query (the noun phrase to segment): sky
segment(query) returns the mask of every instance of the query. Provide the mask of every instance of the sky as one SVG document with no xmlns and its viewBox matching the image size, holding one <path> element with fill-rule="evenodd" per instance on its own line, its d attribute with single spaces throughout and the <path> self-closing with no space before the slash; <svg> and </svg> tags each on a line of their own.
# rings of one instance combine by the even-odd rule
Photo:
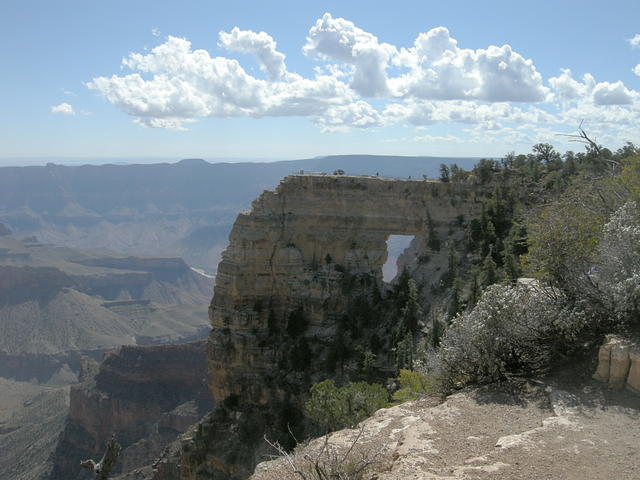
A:
<svg viewBox="0 0 640 480">
<path fill-rule="evenodd" d="M 0 162 L 19 165 L 39 162 L 43 157 L 98 162 L 102 159 L 291 159 L 337 154 L 370 154 L 499 157 L 511 151 L 528 152 L 534 143 L 547 142 L 562 150 L 583 148 L 562 134 L 575 134 L 580 123 L 589 136 L 611 149 L 640 140 L 640 2 L 636 0 L 582 1 L 407 1 L 383 2 L 352 0 L 315 2 L 295 1 L 163 1 L 159 0 L 61 1 L 3 0 L 0 9 L 0 27 L 5 39 L 0 45 L 1 76 Z"/>
</svg>

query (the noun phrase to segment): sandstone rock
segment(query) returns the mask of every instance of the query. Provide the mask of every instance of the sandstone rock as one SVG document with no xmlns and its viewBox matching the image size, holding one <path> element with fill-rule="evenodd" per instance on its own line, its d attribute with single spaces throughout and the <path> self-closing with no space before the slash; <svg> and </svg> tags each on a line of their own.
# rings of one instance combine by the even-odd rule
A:
<svg viewBox="0 0 640 480">
<path fill-rule="evenodd" d="M 574 392 L 559 390 L 555 387 L 548 389 L 550 409 L 542 407 L 546 402 L 540 401 L 543 389 L 525 398 L 497 392 L 491 387 L 468 391 L 448 397 L 444 403 L 436 406 L 424 399 L 381 410 L 354 429 L 338 431 L 325 438 L 315 439 L 291 453 L 288 460 L 283 457 L 257 465 L 251 480 L 292 480 L 302 477 L 293 471 L 292 464 L 312 478 L 316 459 L 321 469 L 335 468 L 344 472 L 364 459 L 371 461 L 363 477 L 384 480 L 425 479 L 466 480 L 470 479 L 515 480 L 544 478 L 570 480 L 605 478 L 632 480 L 637 478 L 637 437 L 640 433 L 637 408 L 621 408 L 615 398 L 609 403 L 599 403 L 600 395 L 581 386 Z"/>
<path fill-rule="evenodd" d="M 243 478 L 263 454 L 268 454 L 259 429 L 271 428 L 287 435 L 287 426 L 301 422 L 301 399 L 311 384 L 334 374 L 324 366 L 340 320 L 348 311 L 353 298 L 370 298 L 383 289 L 382 268 L 387 258 L 387 240 L 390 235 L 414 235 L 413 256 L 426 246 L 430 232 L 442 238 L 461 238 L 464 228 L 459 218 L 471 219 L 480 215 L 484 193 L 482 186 L 432 181 L 408 181 L 369 177 L 310 175 L 292 175 L 284 179 L 275 191 L 265 191 L 252 205 L 252 210 L 238 215 L 218 268 L 210 314 L 212 328 L 207 349 L 209 368 L 209 385 L 216 409 L 227 412 L 230 419 L 220 417 L 209 435 L 199 433 L 188 448 L 198 453 L 182 457 L 182 479 L 195 479 L 197 471 L 218 472 L 230 478 Z M 305 349 L 304 360 L 312 360 L 306 366 L 290 356 L 302 345 Z M 442 275 L 434 270 L 432 282 Z"/>
<path fill-rule="evenodd" d="M 598 354 L 598 362 L 597 369 L 593 376 L 594 379 L 604 383 L 608 383 L 610 374 L 611 352 L 612 344 L 608 341 L 606 339 L 604 344 L 600 346 Z"/>
<path fill-rule="evenodd" d="M 631 341 L 622 337 L 615 335 L 608 335 L 605 340 L 604 344 L 600 347 L 598 355 L 598 367 L 592 378 L 607 384 L 612 389 L 619 389 L 626 388 L 631 391 L 636 393 L 640 393 L 640 347 Z"/>
<path fill-rule="evenodd" d="M 152 478 L 162 480 L 179 468 L 181 480 L 194 480 L 202 478 L 247 478 L 255 464 L 271 452 L 263 440 L 263 432 L 292 440 L 286 429 L 301 423 L 302 398 L 311 384 L 334 374 L 323 366 L 338 330 L 338 322 L 348 311 L 354 298 L 372 298 L 383 289 L 382 267 L 387 258 L 387 240 L 390 235 L 414 235 L 409 256 L 423 254 L 431 233 L 443 238 L 461 239 L 464 229 L 462 218 L 469 220 L 480 215 L 484 193 L 482 186 L 430 181 L 408 181 L 369 177 L 310 175 L 292 175 L 284 179 L 275 191 L 265 191 L 252 205 L 252 210 L 238 215 L 217 271 L 214 295 L 209 311 L 212 327 L 207 348 L 209 386 L 214 402 L 214 411 L 183 439 L 182 445 L 159 460 Z M 439 279 L 443 263 L 439 261 L 440 268 L 426 269 L 423 274 Z M 306 353 L 293 360 L 290 354 L 303 345 Z M 409 265 L 412 260 L 404 257 L 400 263 Z"/>
<path fill-rule="evenodd" d="M 609 377 L 609 387 L 613 389 L 620 389 L 624 387 L 629 370 L 630 364 L 629 354 L 630 346 L 626 343 L 618 343 L 613 345 L 611 349 Z"/>
<path fill-rule="evenodd" d="M 629 355 L 631 365 L 629 371 L 626 382 L 627 389 L 634 393 L 640 394 L 640 349 L 637 348 L 630 350 Z"/>
<path fill-rule="evenodd" d="M 335 317 L 345 313 L 348 294 L 341 283 L 345 272 L 362 280 L 382 284 L 381 269 L 387 257 L 386 241 L 390 234 L 414 235 L 425 239 L 428 231 L 447 232 L 463 229 L 454 222 L 459 215 L 472 218 L 480 213 L 482 192 L 479 187 L 430 181 L 404 181 L 370 177 L 292 175 L 284 179 L 275 191 L 265 191 L 252 205 L 252 210 L 239 215 L 230 235 L 230 241 L 219 266 L 210 313 L 213 328 L 210 336 L 208 350 L 211 392 L 216 405 L 233 395 L 244 405 L 264 405 L 284 392 L 265 384 L 263 379 L 276 370 L 280 354 L 279 346 L 264 341 L 270 322 L 278 328 L 286 328 L 291 313 L 299 310 L 307 323 L 305 336 L 321 338 L 331 334 Z"/>
</svg>

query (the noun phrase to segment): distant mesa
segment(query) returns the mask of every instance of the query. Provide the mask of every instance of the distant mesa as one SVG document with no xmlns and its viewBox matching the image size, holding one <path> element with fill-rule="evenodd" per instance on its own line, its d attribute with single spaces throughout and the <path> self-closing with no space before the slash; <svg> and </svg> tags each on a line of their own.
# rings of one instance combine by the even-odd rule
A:
<svg viewBox="0 0 640 480">
<path fill-rule="evenodd" d="M 193 166 L 210 165 L 210 163 L 205 161 L 204 159 L 199 159 L 195 158 L 193 159 L 184 159 L 177 162 L 177 165 L 186 166 Z"/>
</svg>

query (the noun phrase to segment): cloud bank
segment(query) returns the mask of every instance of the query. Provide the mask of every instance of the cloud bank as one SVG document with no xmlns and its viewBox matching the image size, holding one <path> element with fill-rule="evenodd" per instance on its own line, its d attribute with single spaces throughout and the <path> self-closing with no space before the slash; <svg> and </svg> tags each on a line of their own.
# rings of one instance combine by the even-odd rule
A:
<svg viewBox="0 0 640 480">
<path fill-rule="evenodd" d="M 235 28 L 218 33 L 218 46 L 230 53 L 248 54 L 255 58 L 262 74 L 249 74 L 238 60 L 225 56 L 212 56 L 207 50 L 195 49 L 187 39 L 170 36 L 148 53 L 132 53 L 121 62 L 128 73 L 93 78 L 87 85 L 141 125 L 155 128 L 184 129 L 188 123 L 207 117 L 307 117 L 324 131 L 342 131 L 354 128 L 371 128 L 399 123 L 419 128 L 439 123 L 470 125 L 473 129 L 513 134 L 515 130 L 575 124 L 584 119 L 597 129 L 617 125 L 619 130 L 640 120 L 639 94 L 621 82 L 598 82 L 590 73 L 575 79 L 570 69 L 562 69 L 558 76 L 544 80 L 533 60 L 524 57 L 509 45 L 463 48 L 445 27 L 439 27 L 420 33 L 411 46 L 396 46 L 386 43 L 348 20 L 326 13 L 310 28 L 302 50 L 309 61 L 318 63 L 314 75 L 306 77 L 288 70 L 285 54 L 278 50 L 276 41 L 267 33 Z M 69 104 L 54 107 L 58 113 L 74 112 Z M 640 46 L 640 34 L 627 41 L 633 46 Z M 640 76 L 640 64 L 633 71 Z"/>
</svg>

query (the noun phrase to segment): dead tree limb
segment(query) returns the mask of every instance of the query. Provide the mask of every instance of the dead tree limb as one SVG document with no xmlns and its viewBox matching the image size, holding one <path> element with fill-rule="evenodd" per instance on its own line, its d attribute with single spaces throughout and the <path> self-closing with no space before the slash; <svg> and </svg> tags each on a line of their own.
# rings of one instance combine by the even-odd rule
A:
<svg viewBox="0 0 640 480">
<path fill-rule="evenodd" d="M 106 451 L 100 462 L 97 463 L 92 459 L 85 460 L 80 463 L 81 467 L 88 469 L 93 475 L 94 480 L 107 480 L 115 465 L 121 451 L 121 447 L 113 435 L 107 445 Z"/>
</svg>

